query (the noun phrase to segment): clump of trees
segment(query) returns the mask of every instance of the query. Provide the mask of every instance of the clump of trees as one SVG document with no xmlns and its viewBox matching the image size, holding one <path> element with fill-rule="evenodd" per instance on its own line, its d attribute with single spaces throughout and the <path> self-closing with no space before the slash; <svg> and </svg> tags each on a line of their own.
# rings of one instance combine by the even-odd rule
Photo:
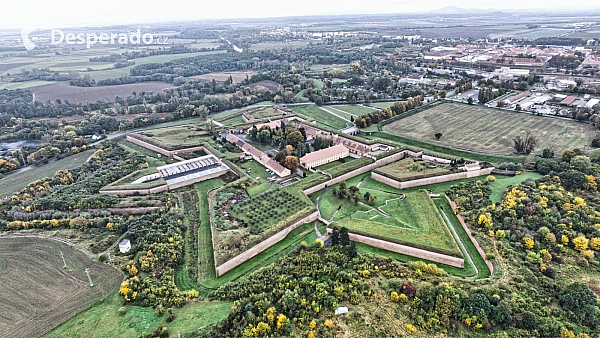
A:
<svg viewBox="0 0 600 338">
<path fill-rule="evenodd" d="M 519 135 L 517 136 L 513 139 L 514 147 L 515 151 L 519 154 L 524 154 L 528 155 L 529 154 L 534 150 L 536 145 L 537 145 L 537 139 L 532 135 L 528 132 L 527 131 L 525 138 L 523 138 Z"/>
</svg>

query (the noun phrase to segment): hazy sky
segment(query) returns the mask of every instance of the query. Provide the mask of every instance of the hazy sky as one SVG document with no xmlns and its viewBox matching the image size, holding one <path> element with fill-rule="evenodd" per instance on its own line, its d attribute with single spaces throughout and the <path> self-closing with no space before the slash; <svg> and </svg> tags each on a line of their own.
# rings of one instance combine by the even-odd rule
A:
<svg viewBox="0 0 600 338">
<path fill-rule="evenodd" d="M 246 18 L 307 15 L 348 14 L 400 13 L 432 10 L 452 5 L 463 8 L 526 9 L 552 9 L 563 8 L 580 9 L 592 6 L 598 0 L 571 0 L 567 2 L 555 0 L 504 0 L 500 2 L 496 0 L 456 0 L 452 1 L 436 0 L 305 0 L 301 1 L 279 0 L 195 0 L 189 1 L 167 0 L 78 0 L 3 0 L 0 9 L 0 28 L 19 28 L 33 24 L 36 28 L 55 28 L 73 26 L 88 26 L 108 24 L 207 19 L 212 18 Z"/>
</svg>

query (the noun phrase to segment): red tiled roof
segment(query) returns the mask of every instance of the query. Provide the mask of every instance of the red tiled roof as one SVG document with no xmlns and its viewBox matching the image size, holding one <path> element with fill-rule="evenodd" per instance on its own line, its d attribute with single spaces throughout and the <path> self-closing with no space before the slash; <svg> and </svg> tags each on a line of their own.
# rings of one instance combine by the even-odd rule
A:
<svg viewBox="0 0 600 338">
<path fill-rule="evenodd" d="M 577 97 L 571 96 L 567 96 L 567 97 L 563 99 L 563 100 L 559 103 L 564 105 L 568 105 L 572 103 L 573 103 L 576 98 Z"/>
</svg>

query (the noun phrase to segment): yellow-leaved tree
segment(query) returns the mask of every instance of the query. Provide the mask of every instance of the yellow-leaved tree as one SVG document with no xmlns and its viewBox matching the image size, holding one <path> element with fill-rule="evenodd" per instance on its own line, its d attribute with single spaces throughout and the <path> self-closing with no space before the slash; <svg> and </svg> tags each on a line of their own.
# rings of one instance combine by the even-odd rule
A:
<svg viewBox="0 0 600 338">
<path fill-rule="evenodd" d="M 530 238 L 524 238 L 524 244 L 527 249 L 532 249 L 534 246 L 534 240 Z"/>
<path fill-rule="evenodd" d="M 574 247 L 577 251 L 581 252 L 587 249 L 589 241 L 586 237 L 582 236 L 579 236 L 575 238 L 574 237 L 573 242 Z"/>
</svg>

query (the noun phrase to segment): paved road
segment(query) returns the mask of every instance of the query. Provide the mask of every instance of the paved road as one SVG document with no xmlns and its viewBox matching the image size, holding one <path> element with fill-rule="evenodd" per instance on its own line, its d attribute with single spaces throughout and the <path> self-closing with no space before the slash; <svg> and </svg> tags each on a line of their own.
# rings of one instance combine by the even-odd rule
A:
<svg viewBox="0 0 600 338">
<path fill-rule="evenodd" d="M 457 233 L 444 210 L 441 207 L 440 210 L 453 235 L 457 241 L 466 258 L 473 267 L 476 273 L 472 276 L 464 277 L 467 279 L 474 279 L 478 277 L 479 275 L 479 271 L 477 267 L 474 263 L 472 259 L 464 244 L 460 238 Z"/>
</svg>

